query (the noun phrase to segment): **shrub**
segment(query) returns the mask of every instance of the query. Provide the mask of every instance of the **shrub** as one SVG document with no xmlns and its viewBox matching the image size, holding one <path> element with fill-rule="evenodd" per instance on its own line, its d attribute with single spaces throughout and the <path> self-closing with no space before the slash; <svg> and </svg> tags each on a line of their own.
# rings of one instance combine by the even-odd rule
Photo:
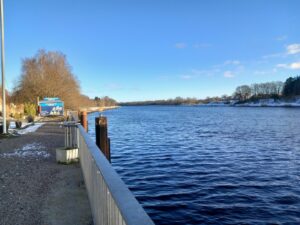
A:
<svg viewBox="0 0 300 225">
<path fill-rule="evenodd" d="M 28 117 L 26 118 L 28 123 L 34 122 L 34 117 L 32 115 L 28 115 L 30 116 L 26 116 Z"/>
<path fill-rule="evenodd" d="M 24 108 L 24 112 L 26 116 L 27 114 L 27 121 L 29 122 L 33 122 L 36 114 L 36 105 L 34 104 L 29 103 L 25 103 Z"/>
<path fill-rule="evenodd" d="M 22 126 L 22 122 L 18 120 L 19 121 L 15 121 L 15 125 L 17 129 L 21 128 Z"/>
<path fill-rule="evenodd" d="M 23 114 L 21 113 L 16 113 L 14 116 L 15 120 L 19 121 L 23 119 Z"/>
</svg>

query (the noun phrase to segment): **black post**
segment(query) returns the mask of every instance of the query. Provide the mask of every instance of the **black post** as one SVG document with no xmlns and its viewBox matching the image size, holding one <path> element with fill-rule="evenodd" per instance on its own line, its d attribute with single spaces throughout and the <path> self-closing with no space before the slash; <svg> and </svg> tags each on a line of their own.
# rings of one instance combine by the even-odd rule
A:
<svg viewBox="0 0 300 225">
<path fill-rule="evenodd" d="M 100 149 L 102 152 L 106 157 L 109 162 L 110 162 L 110 141 L 108 137 L 107 126 L 107 119 L 108 118 L 100 116 L 102 117 L 95 118 L 95 130 L 96 140 L 96 144 Z"/>
<path fill-rule="evenodd" d="M 100 124 L 99 120 L 100 122 L 100 117 L 96 117 L 95 120 L 95 132 L 96 144 L 100 150 Z"/>
<path fill-rule="evenodd" d="M 87 117 L 87 113 L 88 112 L 85 111 L 81 112 L 80 118 L 81 124 L 84 128 L 86 131 L 87 133 L 88 131 L 88 126 Z"/>
</svg>

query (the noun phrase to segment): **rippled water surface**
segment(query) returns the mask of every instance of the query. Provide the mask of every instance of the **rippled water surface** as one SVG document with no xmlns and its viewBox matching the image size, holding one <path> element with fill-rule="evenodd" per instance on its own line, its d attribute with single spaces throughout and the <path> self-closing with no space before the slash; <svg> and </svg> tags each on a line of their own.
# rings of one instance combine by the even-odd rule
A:
<svg viewBox="0 0 300 225">
<path fill-rule="evenodd" d="M 147 107 L 124 107 L 103 113 L 108 117 L 109 133 L 111 140 L 112 164 L 156 224 L 300 224 L 300 109 L 286 108 L 269 108 L 181 107 L 145 106 Z M 89 114 L 89 122 L 90 134 L 94 137 L 94 118 L 99 113 Z"/>
</svg>

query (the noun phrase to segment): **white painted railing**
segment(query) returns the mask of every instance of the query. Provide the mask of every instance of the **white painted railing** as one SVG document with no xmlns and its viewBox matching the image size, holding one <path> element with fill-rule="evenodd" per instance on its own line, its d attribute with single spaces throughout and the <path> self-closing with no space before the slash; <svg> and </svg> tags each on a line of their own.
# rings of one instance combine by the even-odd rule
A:
<svg viewBox="0 0 300 225">
<path fill-rule="evenodd" d="M 82 126 L 78 125 L 79 156 L 82 170 L 93 216 L 94 224 L 99 225 L 153 225 L 153 222 L 141 206 L 113 168 L 91 138 L 87 134 Z"/>
</svg>

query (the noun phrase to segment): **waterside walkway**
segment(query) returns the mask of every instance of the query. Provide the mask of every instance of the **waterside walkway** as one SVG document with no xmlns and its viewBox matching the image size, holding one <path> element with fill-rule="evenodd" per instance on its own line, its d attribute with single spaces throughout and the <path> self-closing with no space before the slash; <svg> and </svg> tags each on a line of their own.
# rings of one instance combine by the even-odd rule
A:
<svg viewBox="0 0 300 225">
<path fill-rule="evenodd" d="M 88 199 L 79 163 L 71 165 L 61 165 L 56 163 L 55 158 L 55 149 L 64 146 L 64 129 L 61 128 L 59 123 L 46 123 L 35 132 L 26 134 L 19 137 L 14 137 L 6 139 L 0 139 L 0 224 L 10 225 L 11 224 L 66 224 L 92 224 L 92 217 Z"/>
</svg>

